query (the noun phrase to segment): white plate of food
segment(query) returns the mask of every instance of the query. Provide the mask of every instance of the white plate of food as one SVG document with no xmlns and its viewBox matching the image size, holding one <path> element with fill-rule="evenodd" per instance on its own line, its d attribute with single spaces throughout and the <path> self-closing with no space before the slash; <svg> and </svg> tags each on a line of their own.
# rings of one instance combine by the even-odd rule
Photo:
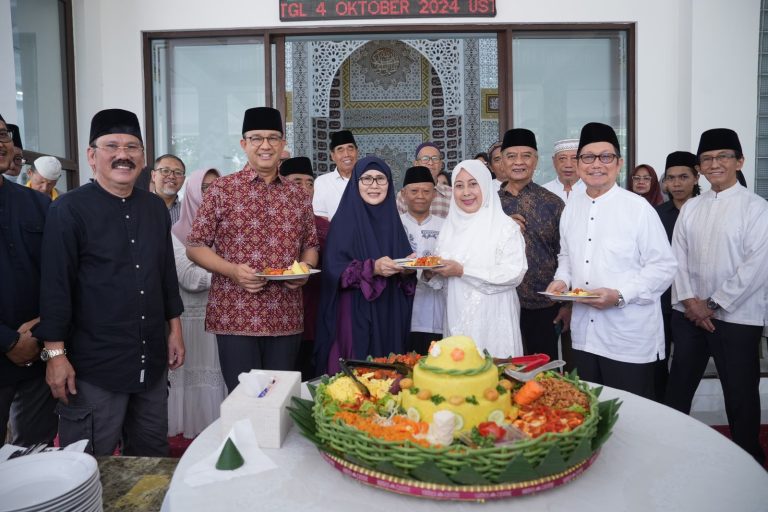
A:
<svg viewBox="0 0 768 512">
<path fill-rule="evenodd" d="M 308 273 L 294 274 L 275 274 L 261 273 L 257 274 L 256 273 L 257 277 L 262 277 L 268 280 L 279 281 L 291 280 L 302 279 L 307 277 L 322 272 L 318 269 L 310 269 Z"/>
<path fill-rule="evenodd" d="M 575 301 L 578 299 L 582 299 L 599 298 L 600 296 L 583 289 L 576 288 L 576 289 L 563 292 L 550 293 L 546 292 L 537 292 L 555 301 Z"/>
<path fill-rule="evenodd" d="M 446 266 L 442 263 L 442 259 L 438 256 L 423 256 L 425 257 L 413 258 L 404 258 L 393 260 L 401 267 L 412 269 L 432 269 Z"/>
</svg>

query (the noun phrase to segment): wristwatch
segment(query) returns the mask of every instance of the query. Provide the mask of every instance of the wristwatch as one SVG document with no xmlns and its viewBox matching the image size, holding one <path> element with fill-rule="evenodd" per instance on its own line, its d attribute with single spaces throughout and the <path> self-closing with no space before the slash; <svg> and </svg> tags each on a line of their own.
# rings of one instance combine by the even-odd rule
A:
<svg viewBox="0 0 768 512">
<path fill-rule="evenodd" d="M 55 357 L 62 355 L 66 355 L 66 349 L 51 349 L 43 348 L 40 353 L 40 359 L 45 362 L 46 362 Z"/>
<path fill-rule="evenodd" d="M 626 302 L 622 294 L 619 291 L 618 295 L 618 299 L 616 303 L 615 302 L 615 307 L 620 308 L 620 309 L 625 307 L 626 306 Z"/>
<path fill-rule="evenodd" d="M 710 297 L 706 299 L 706 304 L 708 309 L 715 311 L 719 309 L 720 305 L 711 298 L 713 297 Z"/>
</svg>

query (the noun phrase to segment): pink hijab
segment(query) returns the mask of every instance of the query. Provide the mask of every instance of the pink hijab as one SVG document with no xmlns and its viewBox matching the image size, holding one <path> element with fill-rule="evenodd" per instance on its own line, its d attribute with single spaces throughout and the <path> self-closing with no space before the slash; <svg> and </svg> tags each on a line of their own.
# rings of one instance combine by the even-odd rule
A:
<svg viewBox="0 0 768 512">
<path fill-rule="evenodd" d="M 191 231 L 194 220 L 202 201 L 202 191 L 201 189 L 204 178 L 209 172 L 216 174 L 217 178 L 221 176 L 218 170 L 211 168 L 205 168 L 193 172 L 186 180 L 185 194 L 182 202 L 179 220 L 173 226 L 171 231 L 182 244 L 186 245 L 187 237 Z"/>
</svg>

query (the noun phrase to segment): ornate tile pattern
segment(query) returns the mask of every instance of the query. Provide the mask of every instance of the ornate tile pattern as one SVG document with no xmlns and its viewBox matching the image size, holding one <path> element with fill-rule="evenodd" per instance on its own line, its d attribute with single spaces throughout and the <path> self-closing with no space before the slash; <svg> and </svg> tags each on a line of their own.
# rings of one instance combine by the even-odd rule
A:
<svg viewBox="0 0 768 512">
<path fill-rule="evenodd" d="M 343 62 L 357 49 L 366 43 L 366 41 L 354 40 L 344 41 L 313 41 L 309 43 L 310 61 L 310 70 L 312 79 L 312 90 L 311 113 L 313 117 L 323 117 L 328 116 L 329 102 L 329 95 L 332 82 Z"/>
<path fill-rule="evenodd" d="M 455 39 L 449 39 L 423 40 L 404 40 L 403 42 L 415 48 L 425 56 L 437 73 L 444 89 L 446 112 L 453 115 L 461 115 L 463 108 L 463 56 L 461 40 Z"/>
<path fill-rule="evenodd" d="M 290 143 L 293 156 L 304 156 L 312 154 L 313 138 L 313 132 L 309 108 L 309 102 L 310 94 L 308 86 L 309 81 L 307 43 L 303 42 L 286 42 L 286 47 L 291 46 L 292 64 L 292 85 L 293 89 L 292 98 L 292 122 Z"/>
<path fill-rule="evenodd" d="M 498 88 L 498 65 L 497 42 L 495 38 L 480 38 L 479 43 L 480 73 L 479 77 L 481 88 Z"/>
<path fill-rule="evenodd" d="M 482 150 L 480 140 L 481 102 L 479 71 L 480 71 L 480 50 L 478 39 L 473 38 L 463 40 L 464 48 L 464 68 L 463 72 L 464 78 L 464 135 L 462 142 L 463 158 L 470 158 Z"/>
<path fill-rule="evenodd" d="M 349 72 L 345 74 L 345 102 L 345 108 L 352 108 L 355 104 L 373 101 L 378 102 L 385 100 L 391 102 L 421 102 L 425 100 L 423 85 L 423 68 L 427 66 L 419 52 L 399 41 L 371 41 L 357 50 L 345 62 Z"/>
</svg>

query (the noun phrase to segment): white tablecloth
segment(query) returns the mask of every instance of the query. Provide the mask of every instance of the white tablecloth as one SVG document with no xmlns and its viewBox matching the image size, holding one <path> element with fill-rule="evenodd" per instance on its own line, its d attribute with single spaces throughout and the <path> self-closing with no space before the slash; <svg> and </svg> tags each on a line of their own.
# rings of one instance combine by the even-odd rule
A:
<svg viewBox="0 0 768 512">
<path fill-rule="evenodd" d="M 216 449 L 222 440 L 218 421 L 205 430 L 190 446 L 180 461 L 165 499 L 163 510 L 169 512 L 260 510 L 265 511 L 348 511 L 352 512 L 385 511 L 532 511 L 568 512 L 627 511 L 768 512 L 768 474 L 744 451 L 707 425 L 667 407 L 625 392 L 605 387 L 601 399 L 618 397 L 623 401 L 618 422 L 595 463 L 580 477 L 564 486 L 534 495 L 484 503 L 440 502 L 399 495 L 369 487 L 342 475 L 325 462 L 311 443 L 303 438 L 296 428 L 292 428 L 282 448 L 264 451 L 279 467 L 261 475 L 193 488 L 183 483 L 183 475 L 191 465 Z"/>
</svg>

